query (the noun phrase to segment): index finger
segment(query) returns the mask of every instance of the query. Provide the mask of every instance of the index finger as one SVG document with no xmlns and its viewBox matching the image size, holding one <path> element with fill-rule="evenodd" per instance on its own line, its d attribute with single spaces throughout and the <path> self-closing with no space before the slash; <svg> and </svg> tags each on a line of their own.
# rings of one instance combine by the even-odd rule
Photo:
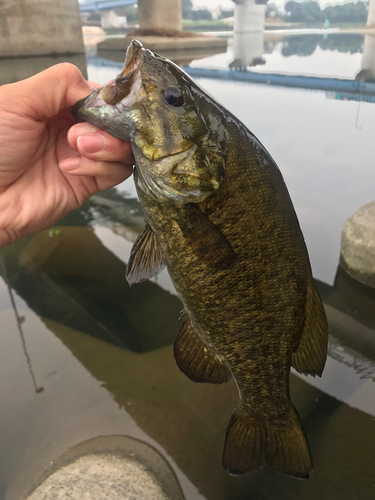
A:
<svg viewBox="0 0 375 500">
<path fill-rule="evenodd" d="M 78 101 L 88 95 L 94 90 L 94 86 L 85 79 L 79 69 L 71 63 L 60 63 L 37 74 L 25 80 L 12 84 L 8 90 L 14 104 L 12 111 L 36 120 L 41 120 L 52 117 L 58 114 L 60 110 L 71 107 Z"/>
</svg>

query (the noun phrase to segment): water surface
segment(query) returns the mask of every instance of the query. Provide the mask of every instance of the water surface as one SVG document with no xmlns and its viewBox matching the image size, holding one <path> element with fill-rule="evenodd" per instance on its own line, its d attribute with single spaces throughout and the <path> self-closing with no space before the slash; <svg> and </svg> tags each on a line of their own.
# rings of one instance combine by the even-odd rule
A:
<svg viewBox="0 0 375 500">
<path fill-rule="evenodd" d="M 314 458 L 315 472 L 310 482 L 300 482 L 265 470 L 240 478 L 229 477 L 222 469 L 221 457 L 227 423 L 238 398 L 233 381 L 218 387 L 191 383 L 178 369 L 173 358 L 172 346 L 179 324 L 180 303 L 166 272 L 149 282 L 129 288 L 124 277 L 131 246 L 144 223 L 132 180 L 93 198 L 59 223 L 59 233 L 44 232 L 23 240 L 0 252 L 0 325 L 2 337 L 0 356 L 0 499 L 16 500 L 46 466 L 71 446 L 99 435 L 123 434 L 143 440 L 159 450 L 175 470 L 187 500 L 312 500 L 321 499 L 368 500 L 375 496 L 374 464 L 375 460 L 375 291 L 352 280 L 339 266 L 340 236 L 344 221 L 375 196 L 374 144 L 375 106 L 356 94 L 349 101 L 334 93 L 201 77 L 198 82 L 239 118 L 258 136 L 280 167 L 294 203 L 308 247 L 315 278 L 327 310 L 331 335 L 328 361 L 322 380 L 291 375 L 292 397 L 302 417 Z M 335 35 L 272 36 L 245 46 L 231 39 L 227 53 L 183 63 L 187 68 L 227 69 L 234 60 L 241 70 L 355 80 L 362 69 L 369 69 L 364 37 Z M 119 72 L 122 63 L 90 53 L 87 70 L 89 79 L 103 84 Z M 14 79 L 14 72 L 8 71 L 9 80 Z"/>
</svg>

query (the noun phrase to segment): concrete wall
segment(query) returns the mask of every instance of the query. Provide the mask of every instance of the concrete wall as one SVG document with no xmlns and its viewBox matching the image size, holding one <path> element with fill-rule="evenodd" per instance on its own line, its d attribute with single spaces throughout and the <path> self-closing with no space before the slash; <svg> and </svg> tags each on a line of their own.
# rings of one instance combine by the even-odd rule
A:
<svg viewBox="0 0 375 500">
<path fill-rule="evenodd" d="M 140 28 L 143 29 L 156 29 L 154 28 L 167 29 L 182 30 L 182 19 L 181 0 L 138 0 L 138 12 Z"/>
<path fill-rule="evenodd" d="M 79 9 L 77 0 L 1 0 L 0 5 L 0 57 L 58 54 L 75 53 L 83 53 L 84 49 Z"/>
</svg>

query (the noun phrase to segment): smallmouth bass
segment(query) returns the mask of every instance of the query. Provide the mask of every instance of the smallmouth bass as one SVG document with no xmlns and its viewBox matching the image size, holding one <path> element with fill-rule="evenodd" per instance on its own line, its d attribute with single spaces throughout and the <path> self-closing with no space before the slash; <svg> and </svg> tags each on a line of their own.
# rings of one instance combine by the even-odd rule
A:
<svg viewBox="0 0 375 500">
<path fill-rule="evenodd" d="M 230 419 L 224 447 L 223 464 L 228 474 L 237 475 L 264 467 L 298 478 L 308 478 L 312 471 L 312 458 L 299 416 L 290 399 L 289 382 L 291 365 L 302 374 L 321 375 L 327 355 L 327 322 L 324 310 L 312 277 L 308 254 L 294 209 L 280 171 L 266 149 L 246 127 L 204 91 L 180 68 L 166 59 L 143 48 L 137 40 L 128 49 L 123 70 L 117 78 L 75 105 L 72 111 L 76 118 L 104 129 L 114 136 L 131 142 L 136 162 L 134 177 L 146 224 L 133 246 L 127 269 L 127 280 L 132 284 L 154 277 L 166 266 L 184 307 L 183 320 L 174 345 L 174 355 L 179 368 L 194 382 L 225 383 L 233 375 L 239 391 L 239 402 Z"/>
</svg>

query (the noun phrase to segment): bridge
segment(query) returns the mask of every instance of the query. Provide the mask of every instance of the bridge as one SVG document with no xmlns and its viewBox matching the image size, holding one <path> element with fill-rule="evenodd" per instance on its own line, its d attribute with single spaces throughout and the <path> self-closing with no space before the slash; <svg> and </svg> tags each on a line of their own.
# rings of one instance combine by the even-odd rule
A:
<svg viewBox="0 0 375 500">
<path fill-rule="evenodd" d="M 86 12 L 96 10 L 109 10 L 113 9 L 117 7 L 121 7 L 129 5 L 137 4 L 137 0 L 109 0 L 93 1 L 89 0 L 84 2 L 80 2 L 80 6 L 79 7 L 81 12 Z"/>
</svg>

